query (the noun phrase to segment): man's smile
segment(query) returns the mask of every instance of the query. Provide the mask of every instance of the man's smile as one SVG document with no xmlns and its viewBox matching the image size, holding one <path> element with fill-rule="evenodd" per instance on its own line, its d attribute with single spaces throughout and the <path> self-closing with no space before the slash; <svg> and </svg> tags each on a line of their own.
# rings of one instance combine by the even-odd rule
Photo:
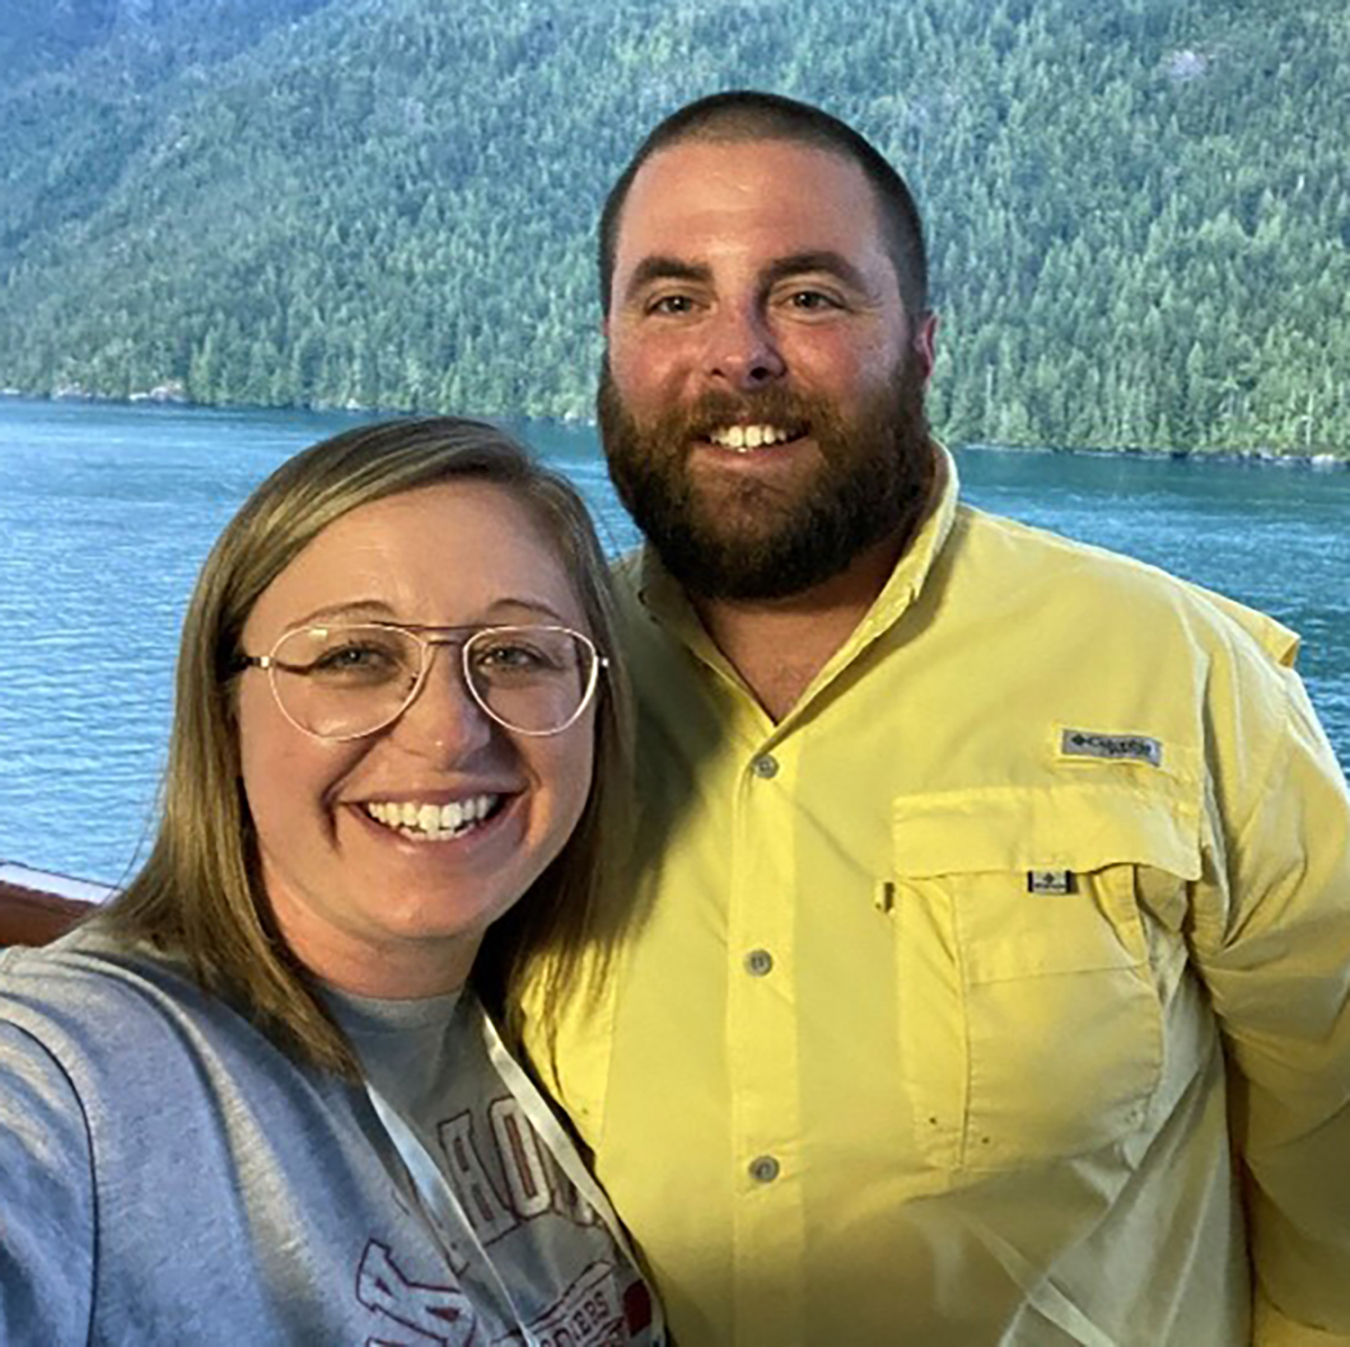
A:
<svg viewBox="0 0 1350 1347">
<path fill-rule="evenodd" d="M 790 429 L 774 424 L 733 424 L 713 429 L 703 437 L 708 442 L 720 447 L 742 452 L 789 442 L 802 436 L 804 429 Z"/>
</svg>

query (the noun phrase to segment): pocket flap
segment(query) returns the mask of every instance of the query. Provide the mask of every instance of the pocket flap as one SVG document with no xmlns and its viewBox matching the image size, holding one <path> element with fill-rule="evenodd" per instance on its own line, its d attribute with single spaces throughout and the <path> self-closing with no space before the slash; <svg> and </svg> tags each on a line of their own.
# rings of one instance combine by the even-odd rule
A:
<svg viewBox="0 0 1350 1347">
<path fill-rule="evenodd" d="M 1076 782 L 1037 787 L 992 788 L 899 798 L 893 802 L 893 863 L 896 874 L 916 878 L 962 873 L 1033 870 L 1094 871 L 1113 864 L 1132 864 L 1165 870 L 1188 881 L 1201 878 L 1198 807 L 1162 790 L 1116 784 L 1090 785 Z"/>
</svg>

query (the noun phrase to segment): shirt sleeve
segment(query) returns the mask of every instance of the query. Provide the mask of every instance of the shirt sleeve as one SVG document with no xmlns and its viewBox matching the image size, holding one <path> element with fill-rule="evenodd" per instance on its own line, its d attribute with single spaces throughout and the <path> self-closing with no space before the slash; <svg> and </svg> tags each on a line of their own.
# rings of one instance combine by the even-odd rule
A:
<svg viewBox="0 0 1350 1347">
<path fill-rule="evenodd" d="M 0 1022 L 0 1342 L 16 1347 L 64 1347 L 89 1341 L 92 1307 L 94 1212 L 88 1131 L 78 1095 L 56 1059 L 30 1034 L 13 1024 Z"/>
<path fill-rule="evenodd" d="M 1234 1135 L 1247 1186 L 1256 1289 L 1254 1341 L 1267 1347 L 1312 1347 L 1316 1344 L 1350 1344 L 1350 800 L 1340 768 L 1295 673 L 1280 670 L 1285 694 L 1283 721 L 1270 750 L 1254 751 L 1236 765 L 1245 779 L 1231 794 L 1249 802 L 1218 858 L 1227 900 L 1196 913 L 1195 952 L 1224 1034 L 1232 1070 Z"/>
</svg>

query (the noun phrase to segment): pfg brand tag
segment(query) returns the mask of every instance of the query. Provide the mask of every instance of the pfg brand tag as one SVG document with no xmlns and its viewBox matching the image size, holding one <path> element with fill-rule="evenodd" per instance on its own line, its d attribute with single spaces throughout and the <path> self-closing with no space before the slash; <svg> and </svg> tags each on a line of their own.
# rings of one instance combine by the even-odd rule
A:
<svg viewBox="0 0 1350 1347">
<path fill-rule="evenodd" d="M 1035 894 L 1072 894 L 1077 889 L 1073 872 L 1065 870 L 1029 870 L 1027 874 L 1027 892 Z"/>
<path fill-rule="evenodd" d="M 1157 767 L 1161 767 L 1163 747 L 1161 741 L 1147 736 L 1131 734 L 1111 734 L 1075 729 L 1065 729 L 1062 733 L 1060 749 L 1061 756 L 1096 758 L 1105 760 L 1142 762 Z"/>
</svg>

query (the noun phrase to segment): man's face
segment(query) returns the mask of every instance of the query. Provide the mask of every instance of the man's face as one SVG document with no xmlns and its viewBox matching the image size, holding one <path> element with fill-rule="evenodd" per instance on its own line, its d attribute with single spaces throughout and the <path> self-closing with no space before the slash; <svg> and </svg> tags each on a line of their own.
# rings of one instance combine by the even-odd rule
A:
<svg viewBox="0 0 1350 1347">
<path fill-rule="evenodd" d="M 933 320 L 909 323 L 880 227 L 872 189 L 857 165 L 839 155 L 789 142 L 680 143 L 655 154 L 636 175 L 621 217 L 606 332 L 608 347 L 598 406 L 611 475 L 621 497 L 672 573 L 691 591 L 708 597 L 754 599 L 795 594 L 837 574 L 868 547 L 900 534 L 913 520 L 931 469 L 922 393 L 932 365 Z"/>
</svg>

